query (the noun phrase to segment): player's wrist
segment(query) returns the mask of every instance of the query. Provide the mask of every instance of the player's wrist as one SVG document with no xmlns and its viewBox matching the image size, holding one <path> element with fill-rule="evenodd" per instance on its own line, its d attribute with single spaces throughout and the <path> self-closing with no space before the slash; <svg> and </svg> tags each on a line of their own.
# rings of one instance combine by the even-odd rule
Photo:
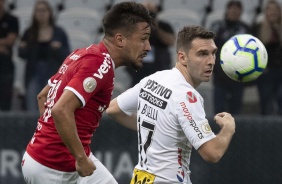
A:
<svg viewBox="0 0 282 184">
<path fill-rule="evenodd" d="M 78 162 L 82 162 L 86 160 L 87 160 L 87 156 L 85 155 L 77 155 L 79 156 L 75 156 L 75 160 Z"/>
<path fill-rule="evenodd" d="M 233 125 L 229 124 L 225 124 L 222 126 L 222 130 L 225 130 L 223 131 L 229 133 L 227 134 L 232 134 L 232 136 L 235 132 L 235 127 Z"/>
<path fill-rule="evenodd" d="M 80 162 L 84 160 L 87 160 L 87 155 L 84 153 L 75 155 L 74 156 L 76 160 L 76 161 Z"/>
</svg>

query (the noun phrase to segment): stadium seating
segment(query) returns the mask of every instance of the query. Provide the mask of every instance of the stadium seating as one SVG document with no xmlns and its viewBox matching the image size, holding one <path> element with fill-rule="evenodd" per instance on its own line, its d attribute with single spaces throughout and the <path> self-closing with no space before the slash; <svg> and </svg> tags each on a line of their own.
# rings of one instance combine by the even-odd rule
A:
<svg viewBox="0 0 282 184">
<path fill-rule="evenodd" d="M 72 8 L 78 8 L 76 7 L 85 8 L 89 8 L 96 11 L 103 12 L 104 12 L 106 5 L 110 3 L 110 0 L 56 0 L 60 2 L 58 3 L 64 6 L 62 7 L 66 10 Z"/>
<path fill-rule="evenodd" d="M 8 0 L 8 4 L 9 3 L 15 4 L 14 5 L 16 9 L 19 8 L 28 6 L 33 7 L 35 2 L 37 1 L 35 0 Z"/>
<path fill-rule="evenodd" d="M 57 24 L 61 26 L 67 30 L 71 29 L 74 30 L 80 30 L 92 35 L 96 34 L 101 24 L 101 18 L 98 12 L 97 12 L 92 9 L 88 8 L 76 7 L 77 8 L 72 8 L 66 9 L 58 14 L 57 20 Z"/>
<path fill-rule="evenodd" d="M 207 28 L 210 28 L 211 24 L 215 21 L 217 20 L 221 20 L 225 17 L 224 16 L 225 11 L 223 10 L 214 10 L 214 11 L 207 15 L 206 22 L 204 26 Z M 253 19 L 252 18 L 254 17 L 250 18 L 250 15 L 246 13 L 243 13 L 241 17 L 241 20 L 250 25 L 252 23 Z"/>
<path fill-rule="evenodd" d="M 11 8 L 11 5 L 14 9 L 18 9 L 19 8 L 28 6 L 33 8 L 35 3 L 38 0 L 6 0 L 6 5 L 7 3 L 8 8 Z M 57 7 L 60 0 L 47 0 L 49 4 L 50 4 L 54 11 L 54 13 L 56 13 Z"/>
<path fill-rule="evenodd" d="M 93 35 L 89 35 L 89 34 L 84 32 L 80 30 L 67 30 L 67 33 L 70 46 L 71 51 L 72 51 L 79 48 L 87 47 L 91 44 L 93 43 L 94 37 Z"/>
<path fill-rule="evenodd" d="M 196 0 L 198 1 L 190 0 L 173 0 L 175 1 L 169 0 L 164 0 L 163 3 L 163 8 L 164 10 L 173 9 L 185 9 L 194 11 L 200 13 L 202 13 L 204 9 L 207 5 L 209 0 Z"/>
<path fill-rule="evenodd" d="M 198 14 L 190 10 L 184 9 L 168 9 L 159 13 L 158 17 L 160 20 L 164 20 L 170 23 L 174 29 L 175 33 L 177 33 L 183 26 L 190 25 L 200 25 L 201 23 L 201 19 Z"/>
<path fill-rule="evenodd" d="M 242 2 L 243 9 L 242 20 L 248 24 L 250 25 L 254 19 L 255 11 L 256 7 L 257 8 L 259 1 L 257 0 L 245 0 L 240 2 Z M 218 19 L 222 19 L 226 8 L 227 0 L 213 0 L 213 4 L 212 7 L 213 11 L 208 15 L 208 19 L 206 23 L 206 27 L 210 26 L 208 24 L 214 20 Z"/>
<path fill-rule="evenodd" d="M 17 17 L 18 17 L 19 23 L 19 28 L 20 34 L 24 34 L 23 33 L 29 26 L 31 22 L 32 12 L 33 11 L 32 7 L 28 6 L 23 6 L 21 7 L 20 7 L 12 11 L 11 13 Z"/>
</svg>

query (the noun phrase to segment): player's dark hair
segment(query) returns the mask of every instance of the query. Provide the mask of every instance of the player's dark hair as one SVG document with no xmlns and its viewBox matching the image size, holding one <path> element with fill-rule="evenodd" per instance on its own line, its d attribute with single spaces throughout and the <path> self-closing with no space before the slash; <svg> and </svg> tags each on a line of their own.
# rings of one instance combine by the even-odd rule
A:
<svg viewBox="0 0 282 184">
<path fill-rule="evenodd" d="M 103 25 L 103 28 L 106 36 L 114 36 L 114 34 L 118 31 L 122 31 L 125 33 L 129 34 L 133 32 L 135 28 L 137 23 L 143 22 L 147 22 L 151 27 L 153 23 L 153 20 L 148 11 L 142 4 L 133 2 L 123 2 L 115 5 L 107 12 L 102 21 Z"/>
<path fill-rule="evenodd" d="M 214 40 L 216 35 L 215 34 L 215 33 L 201 26 L 197 26 L 191 25 L 193 26 L 187 26 L 181 29 L 178 33 L 176 47 L 176 51 L 178 52 L 181 48 L 187 50 L 189 50 L 191 45 L 191 43 L 195 38 L 208 39 L 212 39 Z"/>
</svg>

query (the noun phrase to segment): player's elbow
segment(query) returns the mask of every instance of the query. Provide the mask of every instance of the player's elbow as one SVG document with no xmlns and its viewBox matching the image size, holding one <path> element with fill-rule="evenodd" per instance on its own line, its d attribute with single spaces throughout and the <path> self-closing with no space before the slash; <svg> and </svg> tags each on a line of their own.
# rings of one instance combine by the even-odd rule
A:
<svg viewBox="0 0 282 184">
<path fill-rule="evenodd" d="M 110 102 L 109 106 L 106 110 L 106 114 L 112 118 L 112 119 L 116 119 L 116 115 L 117 116 L 119 115 L 121 111 L 117 103 L 116 97 L 115 99 Z"/>
<path fill-rule="evenodd" d="M 112 110 L 114 109 L 110 107 L 106 109 L 106 113 L 111 119 L 116 120 L 116 115 L 115 111 Z"/>
<path fill-rule="evenodd" d="M 203 156 L 202 157 L 205 161 L 211 163 L 215 163 L 219 162 L 219 161 L 222 157 L 224 155 L 220 154 L 212 153 L 214 154 L 211 154 Z"/>
<path fill-rule="evenodd" d="M 111 107 L 108 107 L 106 110 L 106 114 L 111 117 L 113 114 L 113 112 Z"/>
<path fill-rule="evenodd" d="M 218 149 L 214 149 L 214 148 L 209 146 L 208 143 L 203 145 L 198 149 L 198 151 L 201 156 L 206 162 L 213 163 L 217 163 L 222 157 L 224 153 L 220 150 Z"/>
<path fill-rule="evenodd" d="M 57 122 L 61 122 L 59 121 L 55 121 L 61 119 L 61 117 L 65 116 L 66 112 L 65 113 L 65 108 L 61 106 L 56 106 L 56 105 L 52 108 L 51 112 L 52 116 L 54 119 L 55 125 Z"/>
<path fill-rule="evenodd" d="M 40 92 L 37 96 L 37 101 L 40 101 L 42 99 L 46 97 L 47 96 L 43 96 Z"/>
</svg>

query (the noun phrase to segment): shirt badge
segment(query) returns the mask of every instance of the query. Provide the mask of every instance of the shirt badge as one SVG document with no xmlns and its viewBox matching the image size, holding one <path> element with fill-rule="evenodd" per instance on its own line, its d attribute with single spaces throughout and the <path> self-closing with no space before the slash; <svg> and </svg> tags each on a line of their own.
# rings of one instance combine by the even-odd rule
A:
<svg viewBox="0 0 282 184">
<path fill-rule="evenodd" d="M 196 95 L 192 92 L 190 91 L 188 92 L 187 93 L 187 98 L 190 103 L 196 103 L 197 101 Z"/>
<path fill-rule="evenodd" d="M 84 79 L 83 83 L 83 87 L 86 92 L 90 93 L 94 91 L 97 85 L 97 84 L 96 80 L 92 77 L 87 77 L 89 78 Z"/>
</svg>

